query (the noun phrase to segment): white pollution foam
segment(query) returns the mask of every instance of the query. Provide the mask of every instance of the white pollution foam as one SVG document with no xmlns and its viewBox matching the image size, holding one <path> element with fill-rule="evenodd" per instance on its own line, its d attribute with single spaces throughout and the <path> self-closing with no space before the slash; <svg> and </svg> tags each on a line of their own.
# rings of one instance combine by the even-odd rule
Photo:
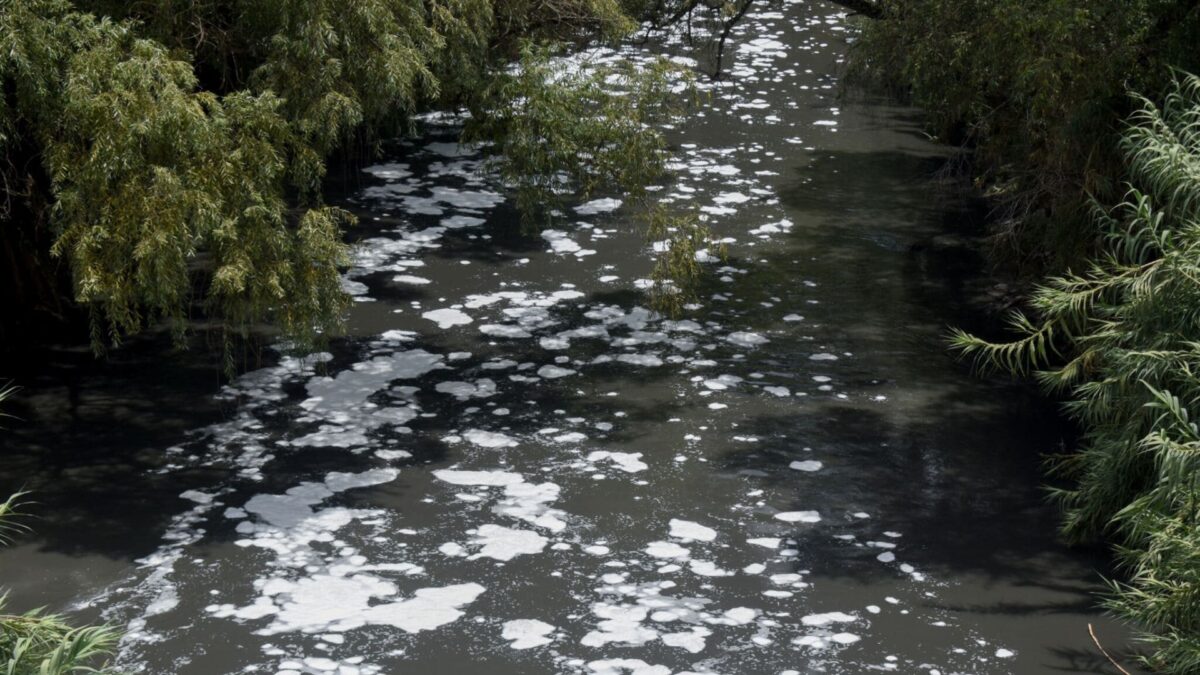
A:
<svg viewBox="0 0 1200 675">
<path fill-rule="evenodd" d="M 502 638 L 510 641 L 510 648 L 521 650 L 533 648 L 552 643 L 553 639 L 550 635 L 556 630 L 555 626 L 538 620 L 524 619 L 518 619 L 505 622 L 501 634 Z"/>
<path fill-rule="evenodd" d="M 462 434 L 463 438 L 475 445 L 486 448 L 505 448 L 516 447 L 518 444 L 516 440 L 502 433 L 497 432 L 493 432 L 477 429 L 471 429 Z"/>
<path fill-rule="evenodd" d="M 769 342 L 768 339 L 756 333 L 739 331 L 729 334 L 725 339 L 732 344 L 743 347 L 751 348 L 760 346 Z"/>
<path fill-rule="evenodd" d="M 823 467 L 822 462 L 814 460 L 804 460 L 802 461 L 794 461 L 789 464 L 789 468 L 799 471 L 808 472 L 815 472 L 820 471 Z"/>
<path fill-rule="evenodd" d="M 644 453 L 628 453 L 604 451 L 592 451 L 587 457 L 588 462 L 610 461 L 614 464 L 621 470 L 628 473 L 635 473 L 644 471 L 650 467 L 640 459 Z"/>
<path fill-rule="evenodd" d="M 645 552 L 652 557 L 663 559 L 687 559 L 690 555 L 690 550 L 672 542 L 656 541 L 647 545 Z"/>
<path fill-rule="evenodd" d="M 456 485 L 477 486 L 505 486 L 523 482 L 525 478 L 519 473 L 499 471 L 437 470 L 432 473 L 440 480 Z"/>
<path fill-rule="evenodd" d="M 506 527 L 492 524 L 487 524 L 479 527 L 476 533 L 474 543 L 481 546 L 480 551 L 471 558 L 487 557 L 502 561 L 509 561 L 520 555 L 535 554 L 542 552 L 548 542 L 547 538 L 533 531 Z"/>
<path fill-rule="evenodd" d="M 670 530 L 670 536 L 688 541 L 704 541 L 709 542 L 714 540 L 717 536 L 716 530 L 691 521 L 677 519 L 673 519 L 669 522 Z"/>
<path fill-rule="evenodd" d="M 794 523 L 798 522 L 803 523 L 816 523 L 821 521 L 821 517 L 818 511 L 795 511 L 791 512 L 783 512 L 775 514 L 774 518 L 785 522 Z"/>
<path fill-rule="evenodd" d="M 422 317 L 437 324 L 438 328 L 442 329 L 446 329 L 462 325 L 473 323 L 473 319 L 467 314 L 459 309 L 449 308 L 445 308 L 423 312 Z"/>
</svg>

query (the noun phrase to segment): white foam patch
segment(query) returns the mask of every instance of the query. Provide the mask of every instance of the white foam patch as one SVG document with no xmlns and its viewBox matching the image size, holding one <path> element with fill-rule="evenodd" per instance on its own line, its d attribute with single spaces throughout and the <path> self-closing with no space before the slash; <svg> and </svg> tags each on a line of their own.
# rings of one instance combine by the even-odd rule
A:
<svg viewBox="0 0 1200 675">
<path fill-rule="evenodd" d="M 729 342 L 735 345 L 748 348 L 753 348 L 768 343 L 768 339 L 756 333 L 739 331 L 729 334 L 725 339 Z"/>
<path fill-rule="evenodd" d="M 533 648 L 552 643 L 553 639 L 550 635 L 556 630 L 556 626 L 537 620 L 523 619 L 509 621 L 504 623 L 501 635 L 504 640 L 509 640 L 511 648 L 520 650 Z"/>
<path fill-rule="evenodd" d="M 582 247 L 572 239 L 564 231 L 552 229 L 547 229 L 542 231 L 541 236 L 550 246 L 552 251 L 557 254 L 573 254 L 581 252 Z"/>
<path fill-rule="evenodd" d="M 539 376 L 545 379 L 555 379 L 564 377 L 575 374 L 577 371 L 571 369 L 550 365 L 544 365 L 536 372 Z"/>
<path fill-rule="evenodd" d="M 640 459 L 644 453 L 628 453 L 604 451 L 592 451 L 587 457 L 587 461 L 594 463 L 607 460 L 614 464 L 621 470 L 628 473 L 635 473 L 643 471 L 649 468 L 647 464 Z"/>
<path fill-rule="evenodd" d="M 473 319 L 463 311 L 451 308 L 445 308 L 424 312 L 422 317 L 437 324 L 440 329 L 447 329 L 456 326 L 465 325 L 473 323 Z"/>
<path fill-rule="evenodd" d="M 506 448 L 515 447 L 519 444 L 516 440 L 502 433 L 497 432 L 493 432 L 477 429 L 471 429 L 462 434 L 463 438 L 475 445 L 486 448 Z"/>
<path fill-rule="evenodd" d="M 688 564 L 689 569 L 694 573 L 700 576 L 709 577 L 719 577 L 732 576 L 733 572 L 721 568 L 711 561 L 695 560 L 690 560 Z"/>
<path fill-rule="evenodd" d="M 592 661 L 587 664 L 589 671 L 594 675 L 672 675 L 671 669 L 666 666 L 649 664 L 639 659 L 607 659 Z"/>
<path fill-rule="evenodd" d="M 753 545 L 771 549 L 777 549 L 781 543 L 781 539 L 777 538 L 753 538 L 747 539 L 747 543 Z"/>
<path fill-rule="evenodd" d="M 373 165 L 362 170 L 384 180 L 398 180 L 409 177 L 412 173 L 408 164 L 400 163 L 387 163 L 385 164 Z"/>
<path fill-rule="evenodd" d="M 367 624 L 394 626 L 408 633 L 432 630 L 457 620 L 463 614 L 461 608 L 474 602 L 486 589 L 475 582 L 450 586 L 418 589 L 412 598 L 398 602 L 375 605 L 365 609 L 362 616 L 363 621 Z"/>
<path fill-rule="evenodd" d="M 495 337 L 499 337 L 519 339 L 532 337 L 532 333 L 518 326 L 491 324 L 487 324 L 480 327 L 480 332 Z"/>
<path fill-rule="evenodd" d="M 846 623 L 858 621 L 858 617 L 854 615 L 841 612 L 829 612 L 827 613 L 822 613 L 806 615 L 801 620 L 802 624 L 806 626 L 823 626 L 836 623 Z"/>
<path fill-rule="evenodd" d="M 662 559 L 685 559 L 690 556 L 690 552 L 687 548 L 671 542 L 657 541 L 647 545 L 645 552 L 652 557 Z"/>
<path fill-rule="evenodd" d="M 381 468 L 359 473 L 329 472 L 325 478 L 325 485 L 332 492 L 340 492 L 351 489 L 371 486 L 391 482 L 400 474 L 399 470 L 391 468 Z"/>
<path fill-rule="evenodd" d="M 648 367 L 655 367 L 663 365 L 663 361 L 660 357 L 650 354 L 622 354 L 616 357 L 617 361 L 627 364 Z"/>
<path fill-rule="evenodd" d="M 523 482 L 524 478 L 518 473 L 499 471 L 436 470 L 433 473 L 438 479 L 455 485 L 501 487 Z"/>
<path fill-rule="evenodd" d="M 794 523 L 816 523 L 821 521 L 821 517 L 818 511 L 795 511 L 791 512 L 783 512 L 775 514 L 774 518 L 785 522 Z"/>
<path fill-rule="evenodd" d="M 333 377 L 316 376 L 307 383 L 308 398 L 300 403 L 300 407 L 308 412 L 297 421 L 322 423 L 319 430 L 292 441 L 293 446 L 312 446 L 354 447 L 366 444 L 368 433 L 381 426 L 405 424 L 417 415 L 410 406 L 394 405 L 385 407 L 370 401 L 370 397 L 383 389 L 394 380 L 417 378 L 433 370 L 444 367 L 443 356 L 418 349 L 398 352 L 359 363 Z"/>
<path fill-rule="evenodd" d="M 662 642 L 667 645 L 673 647 L 681 648 L 693 654 L 703 651 L 706 645 L 706 638 L 713 633 L 710 629 L 703 627 L 693 627 L 690 631 L 664 634 L 661 637 Z"/>
<path fill-rule="evenodd" d="M 716 619 L 711 619 L 709 623 L 728 625 L 744 625 L 752 622 L 759 616 L 759 610 L 747 607 L 735 607 L 723 613 L 721 617 Z"/>
<path fill-rule="evenodd" d="M 628 645 L 641 645 L 658 638 L 658 632 L 641 624 L 649 614 L 648 608 L 640 606 L 617 605 L 606 603 L 599 603 L 593 607 L 593 613 L 601 619 L 597 625 L 597 629 L 586 634 L 580 644 L 591 647 L 601 647 L 610 643 L 618 643 Z"/>
<path fill-rule="evenodd" d="M 521 483 L 508 484 L 505 488 L 505 497 L 493 509 L 497 514 L 518 519 L 553 532 L 560 532 L 566 528 L 565 513 L 559 510 L 550 508 L 547 504 L 558 499 L 561 489 L 554 483 L 546 482 L 541 484 Z"/>
<path fill-rule="evenodd" d="M 717 536 L 716 530 L 691 521 L 677 519 L 673 519 L 669 522 L 670 530 L 670 536 L 688 541 L 713 541 Z"/>
<path fill-rule="evenodd" d="M 496 383 L 491 379 L 483 378 L 475 382 L 455 381 L 447 381 L 438 383 L 434 388 L 438 392 L 454 396 L 458 401 L 464 401 L 474 398 L 486 398 L 494 395 L 497 389 Z"/>
<path fill-rule="evenodd" d="M 820 471 L 823 467 L 822 462 L 814 460 L 804 460 L 802 461 L 794 461 L 789 464 L 789 468 L 799 471 L 808 472 L 815 472 Z"/>
<path fill-rule="evenodd" d="M 478 226 L 487 221 L 482 218 L 458 214 L 442 220 L 439 225 L 452 229 L 458 229 Z"/>
<path fill-rule="evenodd" d="M 622 200 L 613 198 L 602 198 L 587 202 L 575 207 L 575 211 L 581 215 L 592 215 L 614 211 L 622 205 Z"/>
<path fill-rule="evenodd" d="M 474 543 L 482 547 L 472 558 L 487 557 L 502 561 L 509 561 L 520 555 L 536 554 L 542 552 L 548 542 L 547 538 L 534 531 L 504 527 L 492 524 L 487 524 L 479 527 L 476 533 Z"/>
<path fill-rule="evenodd" d="M 388 483 L 400 474 L 397 469 L 384 468 L 358 473 L 330 472 L 323 483 L 302 483 L 281 494 L 256 495 L 245 503 L 243 512 L 257 516 L 257 522 L 242 520 L 236 530 L 252 538 L 237 541 L 238 545 L 259 547 L 276 553 L 276 567 L 310 570 L 312 574 L 295 580 L 279 575 L 255 582 L 261 594 L 248 606 L 217 605 L 207 608 L 215 617 L 230 617 L 245 621 L 274 616 L 273 622 L 255 632 L 265 635 L 293 632 L 337 633 L 368 625 L 391 625 L 407 632 L 427 631 L 458 619 L 461 607 L 474 601 L 485 589 L 477 583 L 417 590 L 411 599 L 380 603 L 399 594 L 395 584 L 367 573 L 373 571 L 386 571 L 410 575 L 422 573 L 421 567 L 405 562 L 370 564 L 365 556 L 340 557 L 322 570 L 323 557 L 309 547 L 309 543 L 334 541 L 333 533 L 351 522 L 376 516 L 381 512 L 335 508 L 316 511 L 312 507 L 338 492 Z"/>
</svg>

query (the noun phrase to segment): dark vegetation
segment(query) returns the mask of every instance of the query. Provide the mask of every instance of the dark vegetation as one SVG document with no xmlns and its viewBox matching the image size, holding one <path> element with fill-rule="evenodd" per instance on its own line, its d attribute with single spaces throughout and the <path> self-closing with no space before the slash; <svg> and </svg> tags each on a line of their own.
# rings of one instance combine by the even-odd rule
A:
<svg viewBox="0 0 1200 675">
<path fill-rule="evenodd" d="M 1012 315 L 1014 341 L 996 343 L 956 331 L 952 345 L 982 367 L 1032 375 L 1050 392 L 1067 398 L 1066 410 L 1085 431 L 1079 449 L 1053 459 L 1052 472 L 1068 486 L 1053 493 L 1064 509 L 1063 533 L 1073 541 L 1104 540 L 1113 543 L 1124 577 L 1113 582 L 1105 605 L 1141 630 L 1149 668 L 1179 674 L 1200 672 L 1200 431 L 1195 420 L 1200 410 L 1200 107 L 1196 38 L 1200 36 L 1200 1 L 1182 0 L 884 0 L 845 3 L 868 17 L 854 63 L 857 75 L 887 84 L 928 111 L 932 134 L 965 148 L 973 181 L 993 199 L 997 263 L 1017 266 L 1034 283 L 1024 312 Z"/>
</svg>

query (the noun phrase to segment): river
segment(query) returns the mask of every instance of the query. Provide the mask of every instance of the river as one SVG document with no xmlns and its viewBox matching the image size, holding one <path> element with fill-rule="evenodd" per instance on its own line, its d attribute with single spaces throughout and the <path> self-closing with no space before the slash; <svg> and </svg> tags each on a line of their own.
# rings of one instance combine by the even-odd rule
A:
<svg viewBox="0 0 1200 675">
<path fill-rule="evenodd" d="M 171 355 L 152 341 L 95 364 L 84 351 L 62 349 L 23 376 L 23 409 L 4 439 L 2 487 L 35 489 L 36 533 L 0 553 L 0 567 L 14 607 L 44 605 L 126 628 L 119 663 L 130 672 L 167 675 L 472 673 L 517 674 L 1050 673 L 1105 672 L 1086 632 L 1090 621 L 1118 647 L 1126 636 L 1094 609 L 1105 559 L 1055 541 L 1055 511 L 1045 503 L 1040 458 L 1066 434 L 1050 405 L 1016 384 L 975 378 L 944 352 L 946 327 L 977 323 L 969 301 L 987 285 L 979 253 L 957 234 L 980 227 L 971 201 L 933 178 L 946 153 L 923 138 L 917 112 L 842 92 L 839 81 L 851 32 L 845 12 L 816 0 L 762 5 L 730 37 L 726 73 L 683 126 L 670 130 L 677 178 L 657 193 L 670 204 L 697 207 L 728 247 L 729 258 L 708 263 L 699 299 L 674 318 L 649 312 L 641 293 L 653 256 L 621 201 L 605 196 L 573 207 L 570 217 L 530 234 L 472 149 L 456 146 L 454 118 L 429 116 L 419 141 L 399 142 L 333 199 L 357 212 L 349 335 L 303 361 L 266 351 L 259 366 L 222 388 L 208 352 Z M 649 46 L 590 58 L 643 58 Z"/>
</svg>

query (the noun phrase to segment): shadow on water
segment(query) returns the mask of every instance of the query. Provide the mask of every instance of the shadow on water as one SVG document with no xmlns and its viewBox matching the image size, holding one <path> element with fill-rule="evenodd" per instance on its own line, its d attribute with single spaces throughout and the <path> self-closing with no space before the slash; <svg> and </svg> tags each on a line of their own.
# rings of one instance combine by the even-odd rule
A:
<svg viewBox="0 0 1200 675">
<path fill-rule="evenodd" d="M 7 364 L 6 373 L 20 389 L 4 406 L 11 416 L 0 436 L 0 494 L 30 490 L 28 508 L 35 537 L 48 550 L 75 555 L 98 554 L 121 558 L 136 557 L 156 549 L 161 531 L 178 508 L 180 491 L 210 483 L 214 476 L 200 467 L 158 474 L 167 461 L 162 451 L 180 442 L 195 427 L 225 418 L 230 413 L 213 398 L 221 383 L 218 354 L 199 345 L 186 353 L 174 350 L 165 334 L 139 338 L 98 360 L 87 346 L 49 347 L 21 362 Z"/>
</svg>

